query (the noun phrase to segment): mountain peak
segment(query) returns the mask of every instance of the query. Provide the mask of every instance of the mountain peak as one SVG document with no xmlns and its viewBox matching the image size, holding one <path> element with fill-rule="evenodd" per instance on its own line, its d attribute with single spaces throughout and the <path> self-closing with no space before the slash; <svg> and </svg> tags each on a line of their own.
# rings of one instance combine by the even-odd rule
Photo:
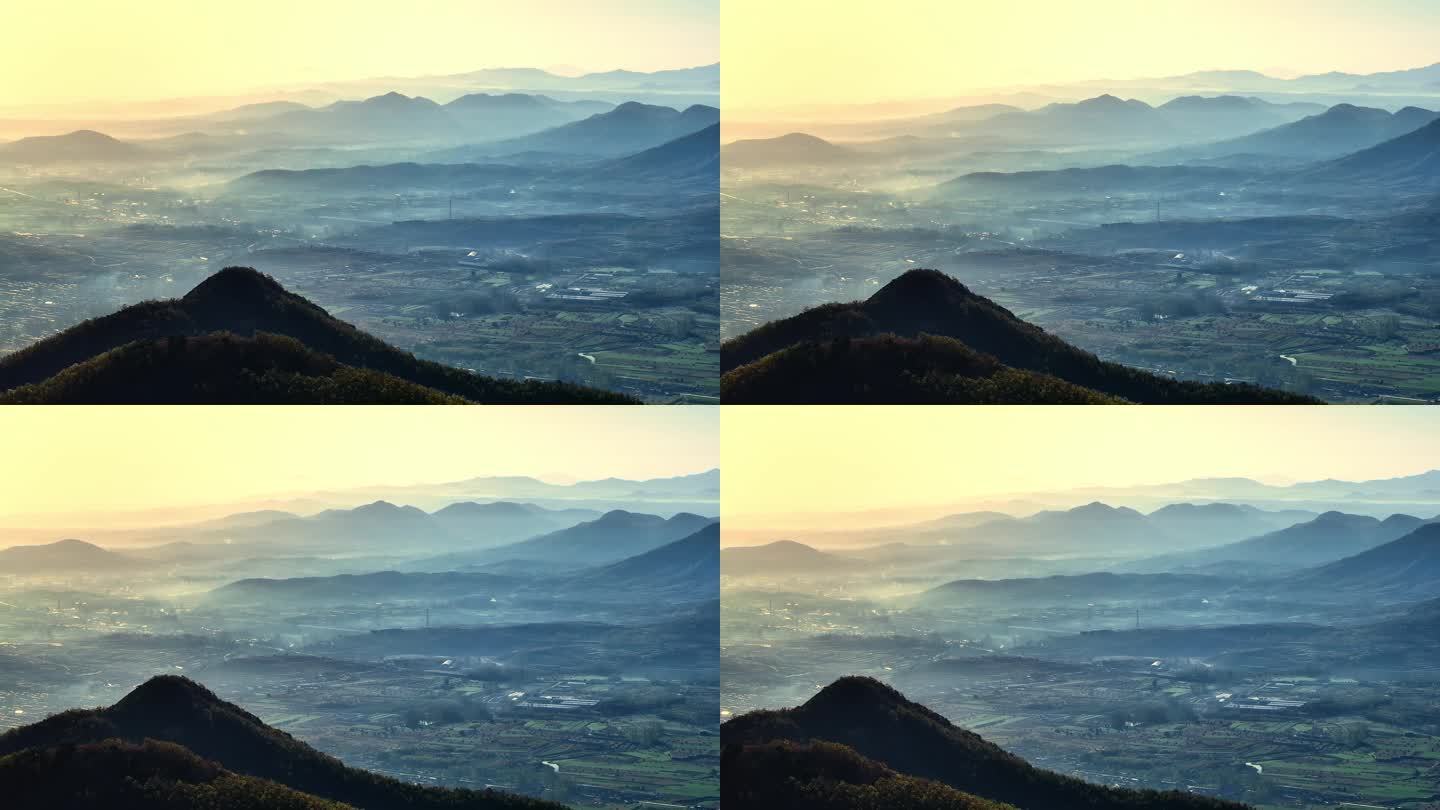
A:
<svg viewBox="0 0 1440 810">
<path fill-rule="evenodd" d="M 248 267 L 232 266 L 223 269 L 207 278 L 183 296 L 182 300 L 187 303 L 209 303 L 222 304 L 231 308 L 252 306 L 259 303 L 290 296 L 280 283 L 270 276 Z"/>
<path fill-rule="evenodd" d="M 809 710 L 854 707 L 861 706 L 870 707 L 901 704 L 908 702 L 898 691 L 874 678 L 866 676 L 846 676 L 838 679 L 823 688 L 806 702 L 802 708 Z"/>
<path fill-rule="evenodd" d="M 882 287 L 868 299 L 868 303 L 884 306 L 892 303 L 903 307 L 921 301 L 944 301 L 959 297 L 976 297 L 962 283 L 938 270 L 922 268 L 908 270 Z"/>
<path fill-rule="evenodd" d="M 65 538 L 49 544 L 51 548 L 58 549 L 72 549 L 103 550 L 99 546 L 83 540 L 71 538 Z"/>
<path fill-rule="evenodd" d="M 123 715 L 131 713 L 153 715 L 158 712 L 172 716 L 196 709 L 221 705 L 226 703 L 204 686 L 186 677 L 174 675 L 160 675 L 151 678 L 135 688 L 116 703 L 111 710 Z"/>
<path fill-rule="evenodd" d="M 1319 525 L 1337 525 L 1347 523 L 1355 522 L 1355 519 L 1363 516 L 1352 515 L 1336 510 L 1331 510 L 1321 514 L 1314 519 L 1313 523 Z"/>
<path fill-rule="evenodd" d="M 120 142 L 114 137 L 94 130 L 83 129 L 68 133 L 59 137 L 66 140 L 90 142 L 95 143 L 116 143 Z"/>
<path fill-rule="evenodd" d="M 402 508 L 395 504 L 382 499 L 355 508 L 353 511 L 360 514 L 370 513 L 393 512 L 398 511 Z"/>
</svg>

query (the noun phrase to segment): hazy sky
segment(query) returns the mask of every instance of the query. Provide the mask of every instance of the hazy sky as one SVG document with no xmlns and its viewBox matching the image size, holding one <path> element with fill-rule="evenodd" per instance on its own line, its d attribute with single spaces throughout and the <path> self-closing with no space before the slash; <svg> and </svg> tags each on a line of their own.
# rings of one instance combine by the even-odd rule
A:
<svg viewBox="0 0 1440 810">
<path fill-rule="evenodd" d="M 488 67 L 567 67 L 586 72 L 621 68 L 647 71 L 714 63 L 719 53 L 719 0 L 411 0 L 390 3 L 374 0 L 136 0 L 3 0 L 0 4 L 0 28 L 5 34 L 0 54 L 0 106 L 105 99 L 145 99 L 230 94 L 258 87 L 383 76 L 456 73 Z"/>
<path fill-rule="evenodd" d="M 584 479 L 608 477 L 647 478 L 701 472 L 719 465 L 718 408 L 694 406 L 628 408 L 547 406 L 425 408 L 419 407 L 108 407 L 0 408 L 0 436 L 4 436 L 5 462 L 0 468 L 0 527 L 6 515 L 61 512 L 120 511 L 230 502 L 249 497 L 373 485 L 435 483 L 488 475 L 570 475 Z"/>
<path fill-rule="evenodd" d="M 725 109 L 960 96 L 976 89 L 1019 84 L 1174 75 L 1204 69 L 1251 69 L 1274 73 L 1369 72 L 1417 67 L 1440 61 L 1440 3 L 1433 0 L 1013 0 L 1006 2 L 907 0 L 838 3 L 831 0 L 723 0 L 723 101 Z"/>
<path fill-rule="evenodd" d="M 972 497 L 1089 486 L 1164 483 L 1199 477 L 1238 476 L 1267 480 L 1366 479 L 1413 474 L 1440 467 L 1440 410 L 1420 407 L 1111 407 L 1035 406 L 747 407 L 723 409 L 723 515 L 848 512 L 895 507 L 957 503 Z"/>
</svg>

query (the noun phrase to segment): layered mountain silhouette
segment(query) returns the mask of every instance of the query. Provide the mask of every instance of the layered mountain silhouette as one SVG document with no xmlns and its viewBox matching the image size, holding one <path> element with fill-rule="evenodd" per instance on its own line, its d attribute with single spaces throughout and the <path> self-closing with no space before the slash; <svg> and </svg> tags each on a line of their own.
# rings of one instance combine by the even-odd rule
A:
<svg viewBox="0 0 1440 810">
<path fill-rule="evenodd" d="M 719 123 L 719 109 L 704 105 L 695 105 L 682 110 L 637 102 L 626 102 L 611 110 L 527 136 L 500 142 L 489 147 L 494 153 L 531 151 L 616 156 L 641 151 L 693 133 Z"/>
<path fill-rule="evenodd" d="M 792 317 L 770 323 L 722 344 L 722 400 L 728 403 L 1100 403 L 1126 401 L 1151 404 L 1318 403 L 1314 398 L 1247 385 L 1180 381 L 1106 361 L 1070 345 L 935 270 L 915 269 L 902 274 L 864 301 L 819 306 Z"/>
<path fill-rule="evenodd" d="M 506 188 L 538 181 L 571 185 L 596 182 L 655 183 L 702 186 L 713 193 L 719 177 L 719 128 L 716 124 L 635 153 L 578 168 L 566 167 L 541 171 L 531 167 L 489 162 L 447 163 L 399 163 L 296 170 L 268 169 L 250 173 L 227 183 L 231 192 L 285 194 L 301 193 L 326 194 L 394 189 Z M 466 157 L 471 152 L 468 148 L 437 153 L 436 158 Z"/>
<path fill-rule="evenodd" d="M 1175 98 L 1158 106 L 1158 110 L 1175 126 L 1191 134 L 1212 137 L 1222 137 L 1239 133 L 1247 133 L 1292 122 L 1304 115 L 1324 111 L 1320 105 L 1305 103 L 1278 104 L 1254 97 L 1234 95 L 1209 96 L 1188 95 Z"/>
<path fill-rule="evenodd" d="M 60 404 L 275 403 L 619 403 L 632 401 L 620 395 L 560 382 L 499 380 L 419 359 L 329 315 L 324 309 L 286 290 L 274 279 L 249 268 L 231 267 L 214 274 L 180 299 L 144 302 L 78 325 L 0 359 L 0 403 Z"/>
<path fill-rule="evenodd" d="M 1145 570 L 1179 570 L 1248 563 L 1287 568 L 1295 570 L 1340 560 L 1400 538 L 1419 527 L 1424 522 L 1419 518 L 1407 515 L 1393 515 L 1383 520 L 1368 516 L 1329 511 L 1311 520 L 1251 538 L 1210 548 L 1149 558 L 1135 565 Z"/>
<path fill-rule="evenodd" d="M 1190 538 L 1193 545 L 1212 545 L 1216 539 L 1248 537 L 1287 527 L 1314 517 L 1314 513 L 1297 510 L 1267 511 L 1249 505 L 1220 502 L 1208 503 L 1171 503 L 1147 514 L 1149 522 L 1172 536 Z"/>
<path fill-rule="evenodd" d="M 1184 156 L 1197 157 L 1253 154 L 1315 160 L 1334 158 L 1371 147 L 1414 131 L 1436 119 L 1436 112 L 1410 106 L 1393 113 L 1387 110 L 1346 104 L 1339 104 L 1317 114 L 1275 127 L 1228 140 L 1184 150 Z"/>
<path fill-rule="evenodd" d="M 1422 111 L 1429 122 L 1398 137 L 1316 167 L 1297 176 L 1302 181 L 1333 183 L 1425 193 L 1440 191 L 1440 121 L 1435 113 Z"/>
<path fill-rule="evenodd" d="M 1328 592 L 1343 590 L 1363 592 L 1368 595 L 1384 595 L 1390 598 L 1418 597 L 1422 598 L 1433 597 L 1440 591 L 1440 524 L 1432 523 L 1423 525 L 1402 537 L 1354 555 L 1302 573 L 1289 581 L 1299 587 L 1322 589 Z"/>
<path fill-rule="evenodd" d="M 720 569 L 720 539 L 718 523 L 712 523 L 691 535 L 643 553 L 577 575 L 576 584 L 584 587 L 604 589 L 613 592 L 633 593 L 660 590 L 672 593 L 686 601 L 717 598 Z"/>
<path fill-rule="evenodd" d="M 1007 805 L 1024 810 L 1083 808 L 1090 810 L 1240 810 L 1241 805 L 1177 791 L 1165 792 L 1104 787 L 1035 767 L 873 679 L 849 676 L 835 681 L 798 708 L 752 712 L 722 724 L 722 802 L 729 808 L 787 807 L 826 808 L 916 807 L 935 808 L 988 808 Z M 776 796 L 790 800 L 772 803 Z"/>
<path fill-rule="evenodd" d="M 342 100 L 321 108 L 284 109 L 253 122 L 252 126 L 268 131 L 328 140 L 359 137 L 381 140 L 416 139 L 422 140 L 514 137 L 561 125 L 610 109 L 609 103 L 591 101 L 567 102 L 540 95 L 513 93 L 495 95 L 480 93 L 463 96 L 443 105 L 428 98 L 391 92 L 361 100 Z"/>
<path fill-rule="evenodd" d="M 668 518 L 616 509 L 606 513 L 595 519 L 525 540 L 488 549 L 442 555 L 419 563 L 435 570 L 490 564 L 507 560 L 538 560 L 568 566 L 595 566 L 609 564 L 657 549 L 667 544 L 686 538 L 715 522 L 710 518 L 683 512 Z"/>
<path fill-rule="evenodd" d="M 590 171 L 587 176 L 596 179 L 623 182 L 650 182 L 661 181 L 678 184 L 692 184 L 714 189 L 718 183 L 721 150 L 719 128 L 717 123 L 649 149 L 610 161 Z"/>
<path fill-rule="evenodd" d="M 20 798 L 19 807 L 61 807 L 262 808 L 323 808 L 354 807 L 369 810 L 452 810 L 459 808 L 507 810 L 560 810 L 561 805 L 490 790 L 480 791 L 423 787 L 349 767 L 272 727 L 193 681 L 175 676 L 159 676 L 144 683 L 109 708 L 67 711 L 0 735 L 0 781 L 8 803 Z"/>
<path fill-rule="evenodd" d="M 1047 133 L 1064 132 L 1067 139 L 1074 142 L 1140 141 L 1175 137 L 1178 128 L 1163 112 L 1137 99 L 1122 99 L 1109 93 L 1080 101 L 1054 103 L 1033 111 L 1001 114 L 984 120 L 975 130 L 988 134 L 1044 137 Z"/>
</svg>

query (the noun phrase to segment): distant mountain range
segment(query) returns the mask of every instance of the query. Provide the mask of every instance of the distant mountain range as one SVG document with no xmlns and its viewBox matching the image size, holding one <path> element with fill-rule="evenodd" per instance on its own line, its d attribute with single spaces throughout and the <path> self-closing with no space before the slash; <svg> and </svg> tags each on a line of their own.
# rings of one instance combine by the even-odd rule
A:
<svg viewBox="0 0 1440 810">
<path fill-rule="evenodd" d="M 716 63 L 695 67 L 647 72 L 620 70 L 591 73 L 578 76 L 564 76 L 534 68 L 492 68 L 447 75 L 406 78 L 393 77 L 328 84 L 315 88 L 320 92 L 347 97 L 376 92 L 381 88 L 440 98 L 460 88 L 465 92 L 485 91 L 496 92 L 543 93 L 558 99 L 601 100 L 618 103 L 628 100 L 639 100 L 648 103 L 718 103 L 720 90 L 720 65 Z"/>
<path fill-rule="evenodd" d="M 564 806 L 502 792 L 424 787 L 350 767 L 269 726 L 236 705 L 223 701 L 196 682 L 174 676 L 160 676 L 145 682 L 109 708 L 68 711 L 0 735 L 0 788 L 16 807 L 78 808 L 95 806 L 155 808 L 181 810 L 198 807 L 232 810 L 283 808 L 287 810 L 341 810 L 362 807 L 373 810 L 451 810 L 462 807 L 478 810 L 560 810 Z"/>
<path fill-rule="evenodd" d="M 627 397 L 567 383 L 499 380 L 417 359 L 333 317 L 309 301 L 284 289 L 277 281 L 251 269 L 234 267 L 215 273 L 180 299 L 139 303 L 109 315 L 84 322 L 0 359 L 0 403 L 58 404 L 63 403 L 322 403 L 561 402 L 622 403 Z"/>
<path fill-rule="evenodd" d="M 246 124 L 248 128 L 330 140 L 370 140 L 417 139 L 423 141 L 474 139 L 491 140 L 537 132 L 611 109 L 613 105 L 604 102 L 586 101 L 561 102 L 545 96 L 514 93 L 495 95 L 482 93 L 466 95 L 442 105 L 427 98 L 392 92 L 359 101 L 342 101 L 317 109 L 289 109 L 268 117 L 251 118 Z"/>
<path fill-rule="evenodd" d="M 697 104 L 681 109 L 629 100 L 618 105 L 592 100 L 562 101 L 545 96 L 515 93 L 465 95 L 446 104 L 393 91 L 361 100 L 343 100 L 317 109 L 294 103 L 261 104 L 189 120 L 196 129 L 163 138 L 125 141 L 94 130 L 80 130 L 63 135 L 37 136 L 0 144 L 0 165 L 113 164 L 152 161 L 223 151 L 242 151 L 278 146 L 313 147 L 331 144 L 385 144 L 446 150 L 432 153 L 431 162 L 472 162 L 483 157 L 529 152 L 615 157 L 645 150 L 719 123 L 717 107 Z"/>
<path fill-rule="evenodd" d="M 719 599 L 719 527 L 716 522 L 680 538 L 613 562 L 607 562 L 577 571 L 571 558 L 556 559 L 531 552 L 529 558 L 506 558 L 482 571 L 429 570 L 441 567 L 423 561 L 417 567 L 426 570 L 307 576 L 243 578 L 210 591 L 205 598 L 214 605 L 366 605 L 393 600 L 424 604 L 542 594 L 549 598 L 631 603 L 640 598 L 664 598 L 674 605 Z M 698 523 L 684 516 L 664 522 L 654 516 L 633 516 L 632 525 L 640 526 L 659 521 L 666 527 L 653 534 L 666 538 Z M 612 559 L 615 553 L 602 548 L 582 551 L 576 557 Z M 595 543 L 606 523 L 615 524 L 617 515 L 584 529 Z M 417 532 L 409 536 L 409 543 L 421 549 L 432 539 Z M 513 564 L 519 560 L 533 563 L 527 570 Z M 470 553 L 461 551 L 449 559 L 459 561 Z"/>
<path fill-rule="evenodd" d="M 1262 183 L 1278 187 L 1341 183 L 1382 193 L 1387 190 L 1418 192 L 1440 191 L 1440 123 L 1435 112 L 1409 106 L 1397 112 L 1342 104 L 1301 120 L 1238 138 L 1204 145 L 1175 148 L 1142 156 L 1132 165 L 1110 165 L 1011 172 L 972 172 L 937 185 L 937 194 L 971 196 L 1025 194 L 1085 195 L 1090 194 L 1185 193 L 1228 190 Z M 1264 171 L 1252 167 L 1252 163 L 1269 161 Z M 1217 165 L 1200 165 L 1207 160 Z"/>
<path fill-rule="evenodd" d="M 1440 63 L 1409 69 L 1362 74 L 1335 71 L 1319 74 L 1309 74 L 1291 78 L 1278 78 L 1253 70 L 1206 70 L 1173 76 L 1118 80 L 1111 79 L 1089 80 L 1073 83 L 1078 87 L 1106 87 L 1120 89 L 1173 91 L 1179 90 L 1206 91 L 1226 90 L 1240 92 L 1283 94 L 1287 99 L 1307 94 L 1394 95 L 1417 93 L 1433 95 L 1440 94 Z"/>
<path fill-rule="evenodd" d="M 870 678 L 846 677 L 829 684 L 798 708 L 752 712 L 722 724 L 722 801 L 728 809 L 797 806 L 832 808 L 913 807 L 973 810 L 1083 808 L 1090 810 L 1243 810 L 1241 805 L 1178 791 L 1164 792 L 1108 787 L 1039 769 Z"/>
<path fill-rule="evenodd" d="M 1249 386 L 1179 381 L 1098 359 L 1026 322 L 936 270 L 910 270 L 884 286 L 864 302 L 825 305 L 765 325 L 721 345 L 722 401 L 733 403 L 1099 403 L 1125 401 L 1144 403 L 1314 403 L 1312 398 Z"/>
</svg>

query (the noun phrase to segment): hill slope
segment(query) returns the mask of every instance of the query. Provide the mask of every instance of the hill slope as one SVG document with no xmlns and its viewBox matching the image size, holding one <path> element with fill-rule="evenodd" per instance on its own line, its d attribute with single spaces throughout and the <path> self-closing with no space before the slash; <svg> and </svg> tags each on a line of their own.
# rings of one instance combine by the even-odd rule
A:
<svg viewBox="0 0 1440 810">
<path fill-rule="evenodd" d="M 712 191 L 718 187 L 720 160 L 719 125 L 715 124 L 655 147 L 602 164 L 588 175 L 592 179 L 631 182 L 664 182 L 700 185 Z"/>
<path fill-rule="evenodd" d="M 1240 541 L 1206 549 L 1154 557 L 1138 562 L 1135 567 L 1144 570 L 1172 570 L 1241 563 L 1262 564 L 1296 570 L 1337 560 L 1365 551 L 1403 536 L 1418 527 L 1422 521 L 1412 516 L 1394 515 L 1382 521 L 1372 517 L 1331 511 L 1309 521 Z"/>
<path fill-rule="evenodd" d="M 1403 537 L 1303 573 L 1293 578 L 1291 584 L 1299 587 L 1322 589 L 1329 592 L 1340 590 L 1360 591 L 1373 596 L 1429 598 L 1440 594 L 1440 523 L 1421 526 Z"/>
<path fill-rule="evenodd" d="M 1339 104 L 1317 114 L 1289 123 L 1236 138 L 1185 150 L 1186 155 L 1215 157 L 1242 154 L 1278 156 L 1312 160 L 1333 158 L 1370 147 L 1413 131 L 1434 119 L 1436 113 L 1416 108 L 1406 108 L 1394 113 L 1383 109 L 1360 107 L 1349 104 Z"/>
<path fill-rule="evenodd" d="M 686 537 L 640 554 L 579 575 L 576 580 L 585 586 L 632 593 L 640 591 L 660 590 L 682 595 L 685 600 L 717 600 L 720 568 L 720 548 L 719 523 L 712 523 Z"/>
<path fill-rule="evenodd" d="M 470 401 L 492 403 L 617 403 L 630 401 L 624 396 L 564 383 L 498 380 L 418 359 L 332 316 L 315 304 L 284 289 L 275 279 L 248 268 L 232 267 L 219 271 L 179 299 L 145 302 L 85 322 L 0 359 L 0 401 L 40 403 L 93 402 L 304 402 L 329 403 Z"/>
<path fill-rule="evenodd" d="M 529 151 L 618 156 L 652 148 L 719 123 L 719 109 L 698 104 L 681 111 L 669 107 L 632 102 L 626 102 L 609 111 L 520 138 L 503 141 L 486 147 L 495 153 Z"/>
<path fill-rule="evenodd" d="M 1178 381 L 1101 360 L 1028 323 L 937 270 L 908 270 L 863 302 L 824 305 L 760 327 L 722 344 L 722 400 L 729 403 L 1009 402 L 1016 403 L 1129 401 L 1154 404 L 1316 403 L 1312 398 L 1250 386 Z M 861 351 L 854 361 L 848 355 L 857 341 Z M 924 340 L 925 335 L 954 339 L 950 341 Z M 890 335 L 908 340 L 876 340 Z"/>
<path fill-rule="evenodd" d="M 828 742 L 845 746 L 895 772 L 939 783 L 993 802 L 1003 802 L 1025 810 L 1052 810 L 1056 808 L 1086 808 L 1092 810 L 1220 810 L 1242 806 L 1180 792 L 1161 792 L 1108 788 L 1037 768 L 976 735 L 955 726 L 939 714 L 908 700 L 892 688 L 870 678 L 846 677 L 831 683 L 800 707 L 778 711 L 755 711 L 722 724 L 722 746 L 762 746 L 780 741 L 801 744 Z M 747 790 L 761 786 L 728 784 L 736 777 L 727 775 L 725 790 Z M 770 769 L 771 778 L 785 779 L 786 774 Z M 825 805 L 818 806 L 887 806 L 883 804 Z"/>
<path fill-rule="evenodd" d="M 727 747 L 722 754 L 722 805 L 743 810 L 782 807 L 803 810 L 845 810 L 867 808 L 904 808 L 908 810 L 1008 810 L 1012 805 L 991 802 L 932 781 L 902 775 L 841 745 L 826 742 L 802 743 L 781 742 Z"/>
<path fill-rule="evenodd" d="M 647 552 L 691 535 L 715 521 L 693 514 L 681 513 L 668 518 L 619 510 L 613 510 L 596 519 L 538 537 L 491 550 L 490 555 L 497 559 L 537 559 L 571 563 L 601 564 L 615 562 Z"/>
<path fill-rule="evenodd" d="M 559 809 L 560 805 L 493 791 L 458 790 L 422 787 L 352 768 L 267 725 L 239 707 L 222 700 L 197 683 L 177 676 L 158 676 L 140 686 L 111 707 L 91 710 L 71 710 L 0 735 L 0 767 L 18 762 L 33 767 L 35 757 L 53 756 L 56 760 L 68 755 L 63 746 L 88 746 L 111 740 L 139 743 L 149 740 L 175 744 L 157 749 L 116 747 L 93 749 L 86 754 L 94 760 L 132 755 L 137 761 L 125 765 L 139 769 L 169 768 L 169 779 L 182 782 L 202 781 L 208 769 L 217 767 L 259 780 L 267 780 L 310 795 L 371 810 L 482 808 L 529 810 Z M 88 770 L 82 777 L 64 782 L 81 797 L 90 781 L 104 776 Z M 292 795 L 293 807 L 327 807 L 324 802 L 303 803 Z M 259 804 L 218 804 L 220 808 L 282 806 Z M 182 753 L 184 748 L 195 757 L 212 763 L 199 763 Z M 170 806 L 212 806 L 175 804 Z"/>
<path fill-rule="evenodd" d="M 237 775 L 176 745 L 148 740 L 139 744 L 110 740 L 71 748 L 29 749 L 0 759 L 0 790 L 15 807 L 57 810 L 87 810 L 92 807 L 143 808 L 150 810 L 190 810 L 201 807 L 229 810 L 344 810 L 352 805 L 329 801 L 267 780 Z"/>
<path fill-rule="evenodd" d="M 1298 176 L 1305 181 L 1358 185 L 1366 187 L 1391 188 L 1422 192 L 1440 191 L 1440 120 L 1434 120 L 1434 114 L 1430 114 L 1432 119 L 1429 124 L 1374 146 L 1321 165 Z"/>
</svg>

